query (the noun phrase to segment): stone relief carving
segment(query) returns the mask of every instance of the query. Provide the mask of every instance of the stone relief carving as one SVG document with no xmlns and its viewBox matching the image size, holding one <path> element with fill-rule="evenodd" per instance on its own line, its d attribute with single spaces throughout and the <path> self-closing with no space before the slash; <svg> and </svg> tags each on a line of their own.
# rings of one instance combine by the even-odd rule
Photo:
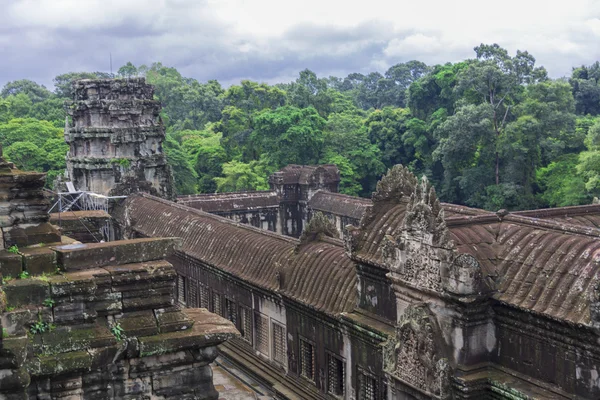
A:
<svg viewBox="0 0 600 400">
<path fill-rule="evenodd" d="M 438 199 L 434 188 L 429 182 L 427 178 L 423 176 L 421 182 L 417 185 L 411 195 L 402 224 L 402 231 L 406 231 L 417 237 L 422 236 L 424 241 L 429 243 L 436 247 L 451 249 L 455 247 L 449 236 L 449 232 L 444 219 L 444 211 Z"/>
<path fill-rule="evenodd" d="M 300 238 L 300 244 L 304 244 L 319 238 L 323 235 L 324 236 L 335 238 L 339 237 L 339 233 L 337 229 L 330 219 L 320 212 L 316 212 L 307 224 L 304 229 Z"/>
<path fill-rule="evenodd" d="M 451 368 L 445 354 L 445 347 L 437 321 L 426 304 L 422 303 L 412 305 L 405 311 L 398 324 L 395 338 L 389 340 L 384 346 L 383 352 L 384 356 L 384 370 L 392 378 L 416 388 L 438 399 L 451 399 L 452 395 L 450 382 Z"/>
<path fill-rule="evenodd" d="M 372 199 L 374 203 L 385 201 L 393 201 L 398 202 L 403 196 L 407 196 L 413 192 L 418 183 L 417 178 L 405 167 L 401 165 L 396 165 L 389 169 L 386 175 L 377 183 L 376 190 L 372 195 Z"/>
</svg>

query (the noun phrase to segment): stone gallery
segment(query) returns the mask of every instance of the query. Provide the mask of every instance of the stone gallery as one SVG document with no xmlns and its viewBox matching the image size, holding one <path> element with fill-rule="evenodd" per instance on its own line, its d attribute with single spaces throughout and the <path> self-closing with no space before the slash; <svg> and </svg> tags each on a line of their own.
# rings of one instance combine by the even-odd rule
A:
<svg viewBox="0 0 600 400">
<path fill-rule="evenodd" d="M 270 177 L 271 191 L 183 196 L 174 201 L 168 169 L 159 158 L 164 131 L 155 105 L 149 106 L 151 89 L 141 80 L 79 81 L 72 109 L 83 110 L 71 129 L 85 125 L 85 133 L 71 139 L 69 179 L 79 189 L 125 194 L 110 210 L 116 235 L 123 241 L 84 245 L 62 236 L 48 221 L 40 180 L 2 164 L 3 191 L 1 273 L 14 278 L 1 281 L 3 338 L 0 344 L 0 398 L 139 399 L 216 399 L 208 364 L 219 354 L 278 399 L 600 399 L 600 205 L 513 212 L 492 212 L 440 202 L 426 177 L 419 179 L 403 166 L 394 166 L 380 181 L 370 200 L 337 194 L 340 177 L 336 166 L 287 166 Z"/>
</svg>

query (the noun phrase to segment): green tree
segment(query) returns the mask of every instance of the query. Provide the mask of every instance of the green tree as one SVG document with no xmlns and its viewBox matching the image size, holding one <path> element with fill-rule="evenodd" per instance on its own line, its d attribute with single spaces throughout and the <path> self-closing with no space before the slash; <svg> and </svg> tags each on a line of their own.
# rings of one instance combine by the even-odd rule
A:
<svg viewBox="0 0 600 400">
<path fill-rule="evenodd" d="M 590 204 L 592 200 L 592 196 L 586 191 L 586 183 L 582 176 L 578 173 L 577 168 L 579 158 L 578 154 L 567 154 L 552 162 L 547 166 L 537 170 L 537 180 L 541 190 L 538 196 L 544 205 L 552 207 L 574 206 L 575 205 Z"/>
<path fill-rule="evenodd" d="M 458 88 L 465 96 L 469 97 L 478 104 L 484 104 L 489 110 L 490 134 L 495 135 L 497 140 L 502 136 L 507 125 L 510 121 L 510 111 L 517 101 L 517 97 L 523 90 L 523 84 L 530 84 L 547 79 L 547 75 L 544 69 L 535 67 L 535 58 L 528 53 L 517 50 L 516 57 L 510 57 L 507 51 L 496 44 L 490 45 L 481 44 L 474 49 L 476 53 L 478 62 L 470 64 L 468 68 L 462 71 L 459 78 Z M 494 157 L 494 177 L 496 186 L 500 183 L 500 154 L 496 149 Z"/>
<path fill-rule="evenodd" d="M 600 120 L 591 126 L 586 137 L 585 143 L 588 150 L 583 152 L 579 156 L 579 162 L 577 166 L 577 173 L 582 176 L 585 182 L 586 189 L 592 196 L 600 196 Z"/>
<path fill-rule="evenodd" d="M 321 117 L 313 106 L 301 109 L 293 106 L 286 106 L 271 110 L 266 110 L 257 114 L 254 120 L 254 129 L 250 138 L 256 154 L 266 154 L 271 164 L 280 168 L 288 164 L 313 164 L 318 162 L 323 143 L 323 129 L 326 121 Z"/>
<path fill-rule="evenodd" d="M 127 62 L 126 64 L 122 66 L 118 69 L 117 74 L 119 77 L 126 78 L 136 77 L 138 75 L 138 71 L 136 67 L 131 62 Z"/>
<path fill-rule="evenodd" d="M 180 145 L 171 135 L 167 135 L 163 145 L 164 151 L 167 158 L 168 162 L 172 169 L 177 193 L 182 195 L 187 194 L 192 194 L 197 192 L 198 180 L 198 175 L 190 162 L 190 157 L 185 152 Z"/>
<path fill-rule="evenodd" d="M 17 168 L 26 171 L 37 171 L 42 172 L 44 169 L 44 164 L 47 156 L 46 152 L 33 143 L 25 142 L 16 142 L 5 148 L 4 153 L 9 160 L 14 163 Z"/>
<path fill-rule="evenodd" d="M 0 96 L 5 98 L 9 96 L 17 95 L 22 93 L 28 97 L 33 104 L 46 100 L 51 97 L 52 93 L 44 86 L 30 80 L 22 79 L 23 80 L 12 81 L 7 83 L 0 92 Z"/>
<path fill-rule="evenodd" d="M 331 110 L 332 96 L 332 92 L 329 88 L 327 79 L 322 78 L 318 78 L 316 74 L 310 70 L 306 69 L 300 72 L 300 76 L 296 81 L 288 84 L 278 86 L 287 92 L 288 104 L 300 108 L 307 108 L 311 106 L 315 108 L 321 117 L 326 117 Z"/>
<path fill-rule="evenodd" d="M 591 115 L 595 116 L 600 114 L 600 62 L 597 61 L 589 66 L 583 66 L 573 69 L 572 75 L 569 81 L 571 85 L 576 104 L 576 110 L 579 115 Z"/>
<path fill-rule="evenodd" d="M 62 138 L 63 134 L 63 130 L 54 126 L 49 121 L 42 121 L 31 118 L 17 118 L 11 120 L 6 123 L 0 124 L 0 142 L 6 147 L 16 142 L 29 142 L 34 144 L 41 148 L 47 140 L 51 139 Z"/>
<path fill-rule="evenodd" d="M 249 163 L 245 163 L 233 160 L 223 164 L 222 173 L 223 177 L 218 177 L 214 178 L 217 186 L 217 191 L 222 192 L 257 190 L 268 190 L 269 186 L 268 182 L 269 168 L 258 161 L 252 161 Z"/>
</svg>

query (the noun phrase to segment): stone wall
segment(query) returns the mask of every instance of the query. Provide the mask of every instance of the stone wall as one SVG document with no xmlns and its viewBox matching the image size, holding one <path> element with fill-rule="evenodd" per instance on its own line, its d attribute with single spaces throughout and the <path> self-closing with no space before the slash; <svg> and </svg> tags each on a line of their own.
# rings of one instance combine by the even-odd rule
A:
<svg viewBox="0 0 600 400">
<path fill-rule="evenodd" d="M 42 246 L 31 249 L 24 249 L 15 255 L 29 275 L 21 275 L 20 279 L 5 279 L 1 287 L 4 291 L 1 320 L 4 335 L 0 342 L 0 399 L 147 399 L 152 398 L 175 399 L 218 399 L 218 394 L 212 385 L 212 372 L 209 365 L 217 356 L 217 345 L 239 334 L 231 323 L 203 309 L 180 310 L 174 300 L 176 274 L 172 265 L 164 260 L 178 245 L 178 239 L 140 239 L 107 243 Z M 36 275 L 30 266 L 35 264 L 45 266 Z"/>
<path fill-rule="evenodd" d="M 173 178 L 162 149 L 162 143 L 165 136 L 164 127 L 160 118 L 160 103 L 153 99 L 154 88 L 146 83 L 144 77 L 122 80 L 81 80 L 73 84 L 74 99 L 65 109 L 72 120 L 67 122 L 65 128 L 65 140 L 70 146 L 67 161 L 68 180 L 72 181 L 77 190 L 90 191 L 105 195 L 125 195 L 138 191 L 146 191 L 165 198 L 174 198 Z"/>
</svg>

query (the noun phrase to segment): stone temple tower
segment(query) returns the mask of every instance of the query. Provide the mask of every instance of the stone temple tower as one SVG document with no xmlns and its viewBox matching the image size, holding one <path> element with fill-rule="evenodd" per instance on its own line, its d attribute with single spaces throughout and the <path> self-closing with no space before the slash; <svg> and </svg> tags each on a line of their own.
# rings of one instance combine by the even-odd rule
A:
<svg viewBox="0 0 600 400">
<path fill-rule="evenodd" d="M 160 115 L 161 107 L 159 102 L 153 99 L 154 90 L 152 86 L 146 83 L 144 77 L 131 79 L 114 79 L 80 80 L 73 83 L 73 101 L 66 105 L 67 114 L 72 118 L 70 123 L 67 118 L 65 129 L 65 141 L 71 146 L 67 158 L 67 179 L 72 182 L 77 190 L 94 192 L 99 194 L 115 196 L 141 191 L 150 193 L 164 198 L 173 199 L 175 195 L 172 174 L 162 149 L 165 132 Z"/>
</svg>

